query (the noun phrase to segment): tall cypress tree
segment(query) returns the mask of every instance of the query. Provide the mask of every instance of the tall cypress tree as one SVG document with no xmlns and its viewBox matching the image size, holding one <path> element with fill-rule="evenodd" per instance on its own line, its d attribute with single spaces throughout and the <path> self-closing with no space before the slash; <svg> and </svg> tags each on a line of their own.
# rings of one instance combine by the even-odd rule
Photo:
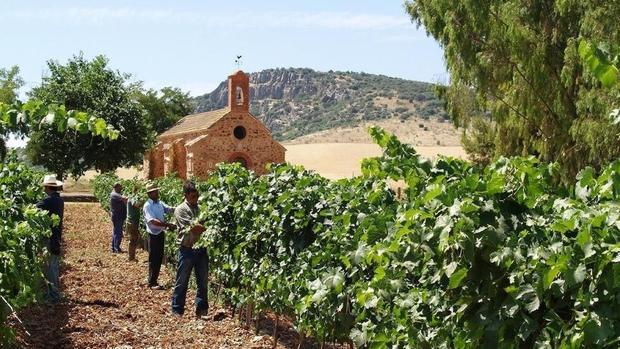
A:
<svg viewBox="0 0 620 349">
<path fill-rule="evenodd" d="M 580 40 L 596 43 L 620 43 L 620 5 L 619 1 L 569 0 L 415 0 L 405 2 L 406 9 L 415 23 L 422 26 L 444 47 L 446 63 L 451 77 L 450 85 L 442 92 L 449 113 L 455 122 L 466 129 L 465 144 L 475 159 L 485 161 L 501 155 L 520 155 L 533 154 L 545 161 L 558 161 L 563 171 L 563 178 L 573 178 L 578 170 L 588 165 L 597 168 L 620 156 L 619 128 L 611 122 L 608 116 L 612 106 L 618 103 L 619 87 L 603 88 L 600 81 L 584 70 L 579 54 Z"/>
</svg>

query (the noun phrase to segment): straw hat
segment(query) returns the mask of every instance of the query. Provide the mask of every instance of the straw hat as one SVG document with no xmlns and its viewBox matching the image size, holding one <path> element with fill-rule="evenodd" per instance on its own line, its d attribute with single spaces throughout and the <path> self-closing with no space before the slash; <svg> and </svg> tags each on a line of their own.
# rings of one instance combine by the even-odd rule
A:
<svg viewBox="0 0 620 349">
<path fill-rule="evenodd" d="M 154 191 L 158 191 L 159 189 L 155 183 L 149 183 L 148 185 L 147 183 L 146 189 L 147 193 Z"/>
<path fill-rule="evenodd" d="M 63 182 L 57 180 L 56 175 L 45 175 L 44 178 L 42 185 L 43 186 L 54 187 L 58 187 L 63 186 Z"/>
</svg>

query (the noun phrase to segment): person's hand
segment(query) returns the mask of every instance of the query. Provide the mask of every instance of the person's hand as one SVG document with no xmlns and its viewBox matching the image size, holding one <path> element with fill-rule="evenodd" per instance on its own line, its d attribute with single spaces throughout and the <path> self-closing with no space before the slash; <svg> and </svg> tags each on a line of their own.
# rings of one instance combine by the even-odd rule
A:
<svg viewBox="0 0 620 349">
<path fill-rule="evenodd" d="M 203 225 L 198 224 L 198 225 L 193 226 L 190 230 L 191 233 L 197 234 L 199 235 L 203 233 L 206 229 Z"/>
</svg>

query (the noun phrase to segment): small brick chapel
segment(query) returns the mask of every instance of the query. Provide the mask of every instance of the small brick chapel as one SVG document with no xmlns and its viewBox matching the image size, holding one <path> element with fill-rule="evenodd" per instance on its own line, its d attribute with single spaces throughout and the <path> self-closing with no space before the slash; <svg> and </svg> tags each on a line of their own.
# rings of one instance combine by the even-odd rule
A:
<svg viewBox="0 0 620 349">
<path fill-rule="evenodd" d="M 185 179 L 192 177 L 205 178 L 221 162 L 237 162 L 259 174 L 265 174 L 267 163 L 284 163 L 286 149 L 273 138 L 269 130 L 249 112 L 249 76 L 240 70 L 228 77 L 228 104 L 226 108 L 185 116 L 173 126 L 158 136 L 156 145 L 144 155 L 144 176 L 149 179 L 160 177 L 173 172 Z"/>
</svg>

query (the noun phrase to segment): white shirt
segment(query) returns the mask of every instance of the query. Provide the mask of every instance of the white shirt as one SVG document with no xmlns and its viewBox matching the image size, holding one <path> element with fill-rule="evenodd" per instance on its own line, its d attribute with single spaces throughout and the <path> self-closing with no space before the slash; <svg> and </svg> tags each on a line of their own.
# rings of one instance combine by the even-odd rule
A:
<svg viewBox="0 0 620 349">
<path fill-rule="evenodd" d="M 155 203 L 152 199 L 148 199 L 143 206 L 144 218 L 146 225 L 146 229 L 149 234 L 155 235 L 159 235 L 164 228 L 150 223 L 149 222 L 155 219 L 163 223 L 166 222 L 165 218 L 165 214 L 169 213 L 174 211 L 174 208 L 167 205 L 159 200 Z"/>
</svg>

